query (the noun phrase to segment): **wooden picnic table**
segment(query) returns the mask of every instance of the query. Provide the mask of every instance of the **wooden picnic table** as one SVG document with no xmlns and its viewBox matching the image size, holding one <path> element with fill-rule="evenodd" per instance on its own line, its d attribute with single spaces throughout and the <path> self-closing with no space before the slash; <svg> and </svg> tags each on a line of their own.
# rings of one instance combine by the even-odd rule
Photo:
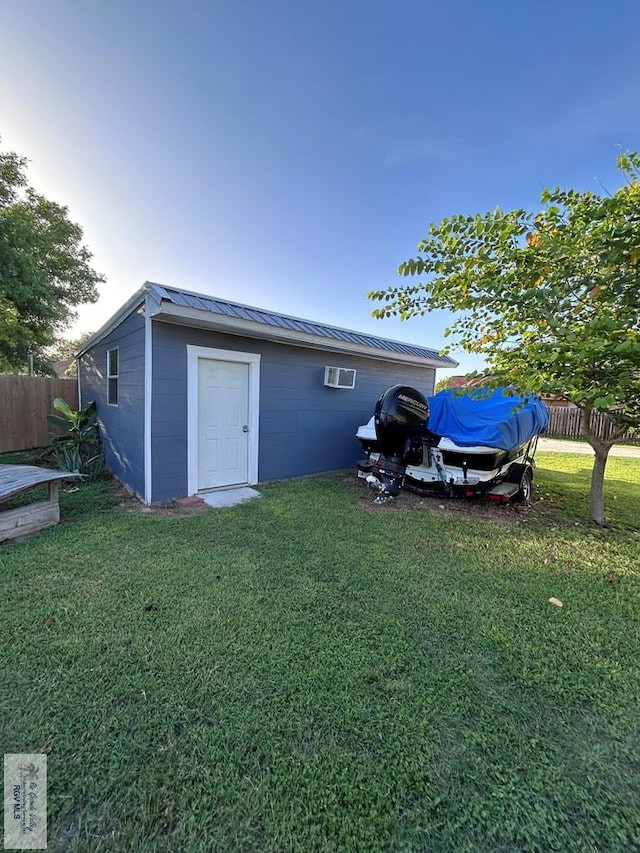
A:
<svg viewBox="0 0 640 853">
<path fill-rule="evenodd" d="M 0 466 L 0 543 L 20 537 L 25 537 L 58 523 L 60 519 L 59 500 L 59 484 L 61 480 L 82 476 L 75 473 L 57 471 L 36 466 L 4 464 Z M 48 499 L 10 509 L 3 509 L 3 505 L 12 498 L 26 491 L 48 483 Z"/>
</svg>

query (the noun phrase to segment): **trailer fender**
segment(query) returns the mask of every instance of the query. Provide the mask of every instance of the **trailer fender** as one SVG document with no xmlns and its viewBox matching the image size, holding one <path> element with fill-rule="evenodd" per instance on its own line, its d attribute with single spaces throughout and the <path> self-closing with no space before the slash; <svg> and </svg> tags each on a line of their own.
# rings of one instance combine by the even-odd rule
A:
<svg viewBox="0 0 640 853">
<path fill-rule="evenodd" d="M 518 483 L 520 488 L 512 500 L 519 502 L 526 502 L 530 500 L 532 494 L 533 466 L 527 463 L 515 463 L 510 468 L 506 478 L 507 482 Z"/>
</svg>

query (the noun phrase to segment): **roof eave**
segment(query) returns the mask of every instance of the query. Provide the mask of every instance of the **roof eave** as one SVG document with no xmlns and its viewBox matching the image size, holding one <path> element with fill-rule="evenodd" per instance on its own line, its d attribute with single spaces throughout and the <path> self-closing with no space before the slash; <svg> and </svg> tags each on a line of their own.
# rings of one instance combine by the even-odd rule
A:
<svg viewBox="0 0 640 853">
<path fill-rule="evenodd" d="M 458 363 L 446 356 L 441 359 L 433 359 L 355 343 L 264 324 L 259 322 L 212 313 L 205 310 L 176 305 L 163 299 L 159 306 L 153 312 L 153 318 L 183 325 L 191 325 L 241 336 L 258 338 L 280 343 L 308 347 L 332 352 L 357 355 L 375 359 L 432 368 L 454 368 Z"/>
<path fill-rule="evenodd" d="M 117 312 L 113 315 L 95 332 L 86 341 L 76 355 L 75 358 L 79 358 L 108 335 L 112 331 L 127 317 L 142 304 L 145 302 L 147 288 L 144 286 L 136 291 L 121 307 Z"/>
</svg>

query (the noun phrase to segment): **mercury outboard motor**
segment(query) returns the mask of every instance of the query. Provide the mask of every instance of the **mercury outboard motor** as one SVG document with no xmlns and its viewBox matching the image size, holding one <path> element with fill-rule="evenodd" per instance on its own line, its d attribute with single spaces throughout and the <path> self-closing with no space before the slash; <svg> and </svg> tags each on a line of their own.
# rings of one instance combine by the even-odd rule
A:
<svg viewBox="0 0 640 853">
<path fill-rule="evenodd" d="M 420 463 L 422 450 L 421 439 L 428 434 L 427 426 L 429 415 L 429 406 L 425 397 L 417 390 L 407 386 L 395 385 L 383 392 L 377 402 L 375 410 L 375 428 L 381 455 L 379 462 L 380 471 L 379 476 L 383 494 L 394 497 L 400 493 L 407 465 Z"/>
</svg>

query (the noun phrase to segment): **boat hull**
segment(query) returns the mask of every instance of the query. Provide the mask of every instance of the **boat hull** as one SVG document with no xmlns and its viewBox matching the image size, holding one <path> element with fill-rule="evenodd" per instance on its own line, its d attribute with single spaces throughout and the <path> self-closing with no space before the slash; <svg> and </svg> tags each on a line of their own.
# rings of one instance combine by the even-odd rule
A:
<svg viewBox="0 0 640 853">
<path fill-rule="evenodd" d="M 447 438 L 442 438 L 434 445 L 425 441 L 416 452 L 416 457 L 407 464 L 403 484 L 415 491 L 430 493 L 445 493 L 465 497 L 483 496 L 498 484 L 511 478 L 513 473 L 520 474 L 524 465 L 533 471 L 533 458 L 538 437 L 510 450 L 479 445 L 468 447 L 460 447 Z M 387 461 L 380 455 L 373 420 L 358 429 L 357 437 L 367 457 L 358 464 L 358 478 L 378 477 L 387 465 Z"/>
</svg>

